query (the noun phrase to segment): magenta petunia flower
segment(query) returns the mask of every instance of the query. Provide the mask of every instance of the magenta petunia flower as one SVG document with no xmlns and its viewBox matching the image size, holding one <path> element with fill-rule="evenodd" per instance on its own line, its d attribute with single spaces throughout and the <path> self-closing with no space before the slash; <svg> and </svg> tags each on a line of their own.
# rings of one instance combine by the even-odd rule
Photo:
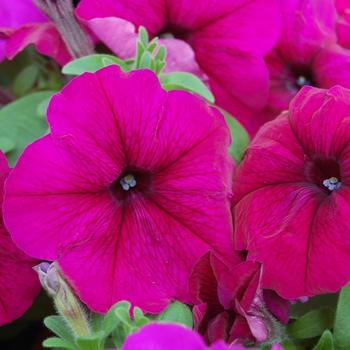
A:
<svg viewBox="0 0 350 350">
<path fill-rule="evenodd" d="M 51 134 L 35 142 L 26 149 L 8 179 L 4 206 L 5 220 L 14 240 L 27 254 L 46 260 L 56 260 L 82 300 L 94 310 L 105 311 L 118 300 L 126 299 L 150 312 L 159 312 L 174 298 L 188 302 L 188 277 L 194 262 L 209 249 L 213 249 L 223 260 L 232 260 L 232 220 L 230 215 L 233 164 L 228 154 L 230 135 L 221 113 L 196 96 L 183 91 L 164 91 L 154 73 L 148 70 L 140 70 L 125 74 L 115 65 L 91 74 L 85 74 L 75 79 L 51 100 L 48 112 Z"/>
<path fill-rule="evenodd" d="M 33 301 L 38 294 L 40 289 L 39 281 L 35 273 L 32 268 L 37 262 L 27 256 L 15 246 L 3 224 L 2 214 L 0 211 L 0 325 L 9 323 L 18 318 L 30 307 Z M 4 182 L 9 172 L 8 164 L 5 157 L 0 150 L 0 208 L 2 207 Z"/>
<path fill-rule="evenodd" d="M 63 64 L 69 61 L 71 57 L 60 35 L 56 29 L 53 23 L 48 20 L 38 9 L 34 4 L 32 0 L 1 0 L 0 13 L 0 61 L 6 57 L 12 59 L 27 46 L 32 44 L 35 45 L 38 51 L 43 54 L 52 57 L 58 62 Z"/>
<path fill-rule="evenodd" d="M 193 269 L 190 279 L 190 288 L 192 300 L 195 329 L 202 334 L 207 343 L 212 343 L 221 338 L 229 343 L 240 341 L 240 342 L 253 341 L 264 342 L 275 337 L 277 329 L 271 312 L 284 323 L 288 323 L 289 315 L 289 302 L 282 299 L 272 291 L 261 289 L 261 269 L 258 263 L 246 262 L 241 258 L 234 264 L 229 266 L 224 264 L 212 254 L 208 253 L 201 257 Z"/>
<path fill-rule="evenodd" d="M 166 44 L 172 52 L 176 40 L 186 43 L 175 49 L 188 55 L 188 45 L 192 48 L 197 62 L 202 72 L 207 75 L 218 104 L 233 114 L 250 130 L 250 120 L 244 120 L 245 112 L 252 110 L 257 111 L 267 103 L 269 81 L 268 74 L 263 58 L 275 45 L 280 33 L 280 13 L 277 0 L 230 0 L 215 2 L 202 0 L 199 5 L 195 0 L 180 1 L 166 0 L 106 0 L 102 2 L 98 0 L 81 0 L 77 9 L 77 15 L 89 23 L 95 22 L 96 33 L 96 18 L 112 18 L 118 17 L 131 22 L 137 27 L 141 25 L 145 26 L 150 33 L 152 37 L 157 35 L 166 40 Z M 111 31 L 111 39 L 115 45 L 116 40 Z M 100 38 L 103 26 L 98 30 Z M 105 36 L 105 44 L 109 41 Z M 115 46 L 120 47 L 120 43 Z"/>
<path fill-rule="evenodd" d="M 227 350 L 245 350 L 246 348 L 240 345 L 235 345 L 229 346 L 220 341 L 214 344 L 210 347 L 207 347 L 199 334 L 189 329 L 177 324 L 156 323 L 152 323 L 143 327 L 137 332 L 129 336 L 126 340 L 121 350 L 179 350 Z"/>
<path fill-rule="evenodd" d="M 350 117 L 350 90 L 337 86 L 327 91 L 305 86 L 291 104 L 289 112 L 282 113 L 277 119 L 265 125 L 259 132 L 250 146 L 240 167 L 237 171 L 234 184 L 235 204 L 235 237 L 237 249 L 248 249 L 248 260 L 261 262 L 264 266 L 263 287 L 273 289 L 285 298 L 290 299 L 337 291 L 350 280 L 350 228 L 347 218 L 350 211 L 349 193 Z"/>
<path fill-rule="evenodd" d="M 329 88 L 335 85 L 341 85 L 345 87 L 350 87 L 350 77 L 349 73 L 350 59 L 350 51 L 341 47 L 336 44 L 336 13 L 333 0 L 307 0 L 303 1 L 295 0 L 281 0 L 281 5 L 284 25 L 281 38 L 276 48 L 267 56 L 266 61 L 270 74 L 271 79 L 269 100 L 261 116 L 253 115 L 252 117 L 259 120 L 257 127 L 274 118 L 282 111 L 287 109 L 291 100 L 303 86 L 309 85 L 321 88 Z"/>
</svg>

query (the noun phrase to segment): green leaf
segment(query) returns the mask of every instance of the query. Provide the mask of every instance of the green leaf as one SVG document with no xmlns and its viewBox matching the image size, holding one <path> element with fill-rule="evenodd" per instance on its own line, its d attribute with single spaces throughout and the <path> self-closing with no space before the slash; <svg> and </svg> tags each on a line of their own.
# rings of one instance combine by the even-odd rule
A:
<svg viewBox="0 0 350 350">
<path fill-rule="evenodd" d="M 329 307 L 335 310 L 338 300 L 338 294 L 324 294 L 326 295 L 321 295 L 309 298 L 310 299 L 306 302 L 298 302 L 291 307 L 292 309 L 292 313 L 291 317 L 294 319 L 297 319 L 305 314 L 310 311 L 323 307 Z"/>
<path fill-rule="evenodd" d="M 55 348 L 71 350 L 75 350 L 77 349 L 76 347 L 72 347 L 69 343 L 62 339 L 57 337 L 52 337 L 47 339 L 43 342 L 43 346 L 47 348 Z"/>
<path fill-rule="evenodd" d="M 46 120 L 39 117 L 38 112 L 38 106 L 46 99 L 52 96 L 53 91 L 47 91 L 43 92 L 36 92 L 16 100 L 0 109 L 0 138 L 5 138 L 11 141 L 15 146 L 6 154 L 11 165 L 14 165 L 17 159 L 27 145 L 47 133 L 48 127 Z"/>
<path fill-rule="evenodd" d="M 80 350 L 104 350 L 105 335 L 103 332 L 99 332 L 95 334 L 90 336 L 82 337 L 77 337 L 76 339 L 76 343 L 78 346 Z"/>
<path fill-rule="evenodd" d="M 55 334 L 64 340 L 69 343 L 75 348 L 74 345 L 74 336 L 71 330 L 62 316 L 53 315 L 45 318 L 44 321 L 45 326 Z"/>
<path fill-rule="evenodd" d="M 150 320 L 145 316 L 144 315 L 141 309 L 137 307 L 134 307 L 133 311 L 134 321 L 137 327 L 141 327 L 146 324 L 149 323 Z"/>
<path fill-rule="evenodd" d="M 313 349 L 314 350 L 334 350 L 334 345 L 332 333 L 328 330 L 326 330 L 322 335 L 322 336 L 316 345 Z M 348 335 L 349 337 L 349 334 Z"/>
<path fill-rule="evenodd" d="M 120 310 L 125 310 L 124 317 L 122 317 L 124 322 L 125 322 L 125 314 L 128 315 L 128 319 L 126 322 L 131 325 L 131 321 L 129 315 L 129 311 L 131 307 L 130 303 L 126 301 L 121 301 L 114 305 L 108 312 L 104 318 L 102 322 L 102 328 L 103 330 L 107 335 L 111 333 L 118 326 L 118 322 L 120 322 L 120 319 L 118 318 L 118 314 L 120 318 Z"/>
<path fill-rule="evenodd" d="M 182 302 L 175 301 L 175 302 L 169 305 L 157 318 L 157 320 L 167 322 L 173 322 L 182 324 L 190 328 L 194 327 L 193 326 L 193 320 L 192 313 L 190 309 L 187 305 L 180 303 Z"/>
<path fill-rule="evenodd" d="M 225 117 L 225 119 L 230 130 L 232 141 L 229 149 L 229 153 L 238 165 L 240 163 L 243 157 L 244 153 L 250 142 L 250 138 L 247 132 L 241 124 L 233 117 L 229 113 L 222 111 Z"/>
<path fill-rule="evenodd" d="M 114 56 L 105 54 L 95 54 L 93 55 L 85 56 L 74 60 L 65 65 L 62 69 L 62 73 L 69 75 L 78 75 L 82 74 L 86 72 L 95 72 L 100 69 L 110 65 L 115 64 L 119 66 L 123 69 L 124 67 L 124 61 Z"/>
<path fill-rule="evenodd" d="M 307 313 L 297 320 L 289 325 L 287 329 L 288 333 L 292 338 L 301 339 L 306 339 L 315 337 L 321 335 L 326 329 L 330 329 L 333 327 L 334 315 L 334 310 L 330 308 L 322 308 L 314 310 Z"/>
<path fill-rule="evenodd" d="M 341 290 L 339 296 L 338 304 L 337 305 L 335 321 L 334 326 L 334 337 L 335 345 L 336 349 L 350 349 L 350 284 L 349 284 Z"/>
<path fill-rule="evenodd" d="M 296 346 L 293 342 L 289 340 L 286 340 L 282 342 L 283 348 L 285 350 L 298 350 Z"/>
<path fill-rule="evenodd" d="M 185 90 L 196 93 L 204 98 L 211 103 L 214 103 L 215 100 L 213 95 L 206 85 L 198 78 L 194 75 L 190 73 L 180 72 L 173 72 L 175 73 L 161 74 L 160 79 L 161 83 L 164 89 L 168 90 L 172 90 L 176 89 Z"/>
<path fill-rule="evenodd" d="M 50 96 L 46 98 L 38 105 L 37 111 L 40 118 L 45 119 L 46 119 L 48 106 L 52 96 Z"/>
<path fill-rule="evenodd" d="M 39 66 L 35 64 L 33 64 L 24 68 L 17 76 L 14 81 L 13 86 L 13 90 L 16 96 L 22 96 L 32 89 L 35 84 L 39 74 Z"/>
<path fill-rule="evenodd" d="M 6 137 L 0 137 L 0 150 L 2 150 L 5 154 L 11 151 L 15 148 L 15 142 L 10 139 Z"/>
</svg>

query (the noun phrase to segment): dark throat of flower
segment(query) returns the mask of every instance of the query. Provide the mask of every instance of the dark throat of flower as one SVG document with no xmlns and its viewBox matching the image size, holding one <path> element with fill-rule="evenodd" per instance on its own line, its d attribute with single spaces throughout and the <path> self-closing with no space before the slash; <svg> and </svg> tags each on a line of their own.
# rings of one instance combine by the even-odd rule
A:
<svg viewBox="0 0 350 350">
<path fill-rule="evenodd" d="M 54 22 L 57 29 L 66 45 L 68 50 L 73 58 L 77 58 L 93 54 L 94 52 L 93 44 L 90 38 L 80 25 L 74 14 L 74 8 L 72 0 L 33 0 L 37 7 Z"/>
<path fill-rule="evenodd" d="M 323 191 L 328 194 L 329 194 L 341 187 L 341 170 L 339 162 L 335 159 L 331 158 L 326 159 L 321 157 L 316 157 L 307 163 L 305 173 L 308 181 L 316 185 Z"/>
<path fill-rule="evenodd" d="M 170 23 L 167 23 L 162 29 L 156 36 L 166 39 L 167 38 L 174 38 L 179 39 L 184 41 L 188 41 L 190 34 L 189 30 L 178 25 Z"/>
<path fill-rule="evenodd" d="M 297 65 L 291 66 L 291 70 L 293 78 L 293 88 L 298 90 L 307 85 L 316 87 L 317 85 L 316 81 L 315 81 L 313 73 L 311 67 L 307 66 Z"/>
<path fill-rule="evenodd" d="M 145 196 L 151 190 L 152 175 L 150 171 L 140 169 L 133 167 L 126 167 L 120 176 L 111 184 L 109 188 L 109 192 L 112 198 L 116 201 L 121 204 L 126 204 L 136 194 Z"/>
</svg>

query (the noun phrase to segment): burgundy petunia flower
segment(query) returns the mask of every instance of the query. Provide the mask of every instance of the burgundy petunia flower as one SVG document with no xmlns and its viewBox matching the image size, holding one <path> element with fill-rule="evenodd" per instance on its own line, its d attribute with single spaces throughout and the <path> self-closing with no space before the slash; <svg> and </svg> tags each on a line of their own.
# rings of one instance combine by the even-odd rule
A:
<svg viewBox="0 0 350 350">
<path fill-rule="evenodd" d="M 32 268 L 37 262 L 27 256 L 15 246 L 3 224 L 2 215 L 0 210 L 0 325 L 9 323 L 18 318 L 30 307 L 33 301 L 38 294 L 40 289 L 39 281 L 35 273 Z M 5 157 L 0 150 L 0 209 L 2 206 L 4 182 L 9 172 L 9 168 Z"/>
<path fill-rule="evenodd" d="M 277 41 L 280 33 L 280 13 L 277 0 L 227 0 L 223 1 L 193 0 L 104 0 L 81 0 L 76 12 L 79 18 L 84 19 L 93 31 L 111 48 L 120 52 L 120 42 L 113 34 L 113 18 L 121 18 L 131 22 L 137 27 L 144 25 L 152 36 L 161 36 L 172 55 L 176 51 L 181 52 L 190 60 L 189 45 L 193 51 L 197 62 L 202 72 L 207 75 L 218 104 L 233 114 L 250 130 L 250 120 L 245 120 L 245 115 L 249 110 L 259 111 L 267 102 L 269 84 L 268 73 L 263 57 L 273 48 Z M 111 25 L 107 27 L 98 24 L 98 18 L 108 18 Z"/>
<path fill-rule="evenodd" d="M 248 260 L 261 262 L 264 266 L 263 287 L 273 289 L 285 298 L 290 299 L 337 291 L 350 280 L 350 229 L 348 217 L 350 212 L 350 90 L 337 86 L 327 91 L 305 86 L 291 104 L 289 112 L 282 113 L 277 119 L 265 125 L 259 132 L 249 148 L 242 163 L 237 171 L 234 183 L 235 209 L 235 237 L 237 249 L 248 249 Z"/>
<path fill-rule="evenodd" d="M 174 297 L 188 302 L 188 277 L 194 262 L 209 249 L 213 249 L 223 260 L 232 260 L 232 219 L 230 214 L 233 164 L 228 154 L 230 135 L 222 115 L 199 98 L 185 91 L 164 91 L 154 73 L 148 70 L 140 70 L 125 74 L 114 65 L 93 74 L 84 74 L 71 82 L 51 100 L 48 112 L 51 134 L 35 142 L 26 149 L 8 179 L 4 206 L 5 220 L 15 242 L 31 256 L 46 260 L 56 260 L 82 300 L 95 311 L 105 311 L 117 301 L 126 299 L 150 312 L 160 312 Z"/>
<path fill-rule="evenodd" d="M 193 269 L 190 279 L 190 289 L 192 298 L 195 329 L 200 332 L 209 344 L 221 339 L 229 343 L 238 341 L 242 342 L 251 341 L 264 342 L 275 338 L 278 334 L 277 323 L 272 316 L 270 311 L 284 323 L 288 323 L 289 315 L 289 303 L 281 298 L 272 291 L 262 291 L 260 284 L 261 276 L 260 264 L 252 262 L 246 262 L 240 259 L 233 265 L 229 266 L 224 264 L 211 253 L 202 256 Z"/>
<path fill-rule="evenodd" d="M 270 91 L 268 104 L 260 115 L 254 114 L 252 118 L 260 118 L 260 126 L 265 122 L 275 118 L 282 111 L 288 109 L 291 100 L 303 86 L 308 85 L 321 88 L 330 88 L 335 85 L 341 85 L 345 87 L 350 87 L 350 77 L 349 73 L 350 59 L 350 51 L 337 45 L 336 30 L 336 13 L 333 0 L 281 0 L 281 5 L 284 25 L 281 38 L 276 48 L 267 56 L 266 61 L 270 74 Z"/>
</svg>

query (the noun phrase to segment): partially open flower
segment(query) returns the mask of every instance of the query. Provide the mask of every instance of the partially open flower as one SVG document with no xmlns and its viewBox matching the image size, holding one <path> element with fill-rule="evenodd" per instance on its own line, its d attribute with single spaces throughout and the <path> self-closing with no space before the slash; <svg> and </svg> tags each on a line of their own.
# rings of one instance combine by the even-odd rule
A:
<svg viewBox="0 0 350 350">
<path fill-rule="evenodd" d="M 229 343 L 252 341 L 259 342 L 276 341 L 281 335 L 277 319 L 273 318 L 272 313 L 284 323 L 288 323 L 289 313 L 288 301 L 282 299 L 271 291 L 262 291 L 261 286 L 261 270 L 259 264 L 251 262 L 237 261 L 235 265 L 228 266 L 221 262 L 215 255 L 208 253 L 199 259 L 192 272 L 190 279 L 190 287 L 192 299 L 194 306 L 193 310 L 195 329 L 200 332 L 208 343 L 212 343 L 221 338 Z"/>
</svg>

